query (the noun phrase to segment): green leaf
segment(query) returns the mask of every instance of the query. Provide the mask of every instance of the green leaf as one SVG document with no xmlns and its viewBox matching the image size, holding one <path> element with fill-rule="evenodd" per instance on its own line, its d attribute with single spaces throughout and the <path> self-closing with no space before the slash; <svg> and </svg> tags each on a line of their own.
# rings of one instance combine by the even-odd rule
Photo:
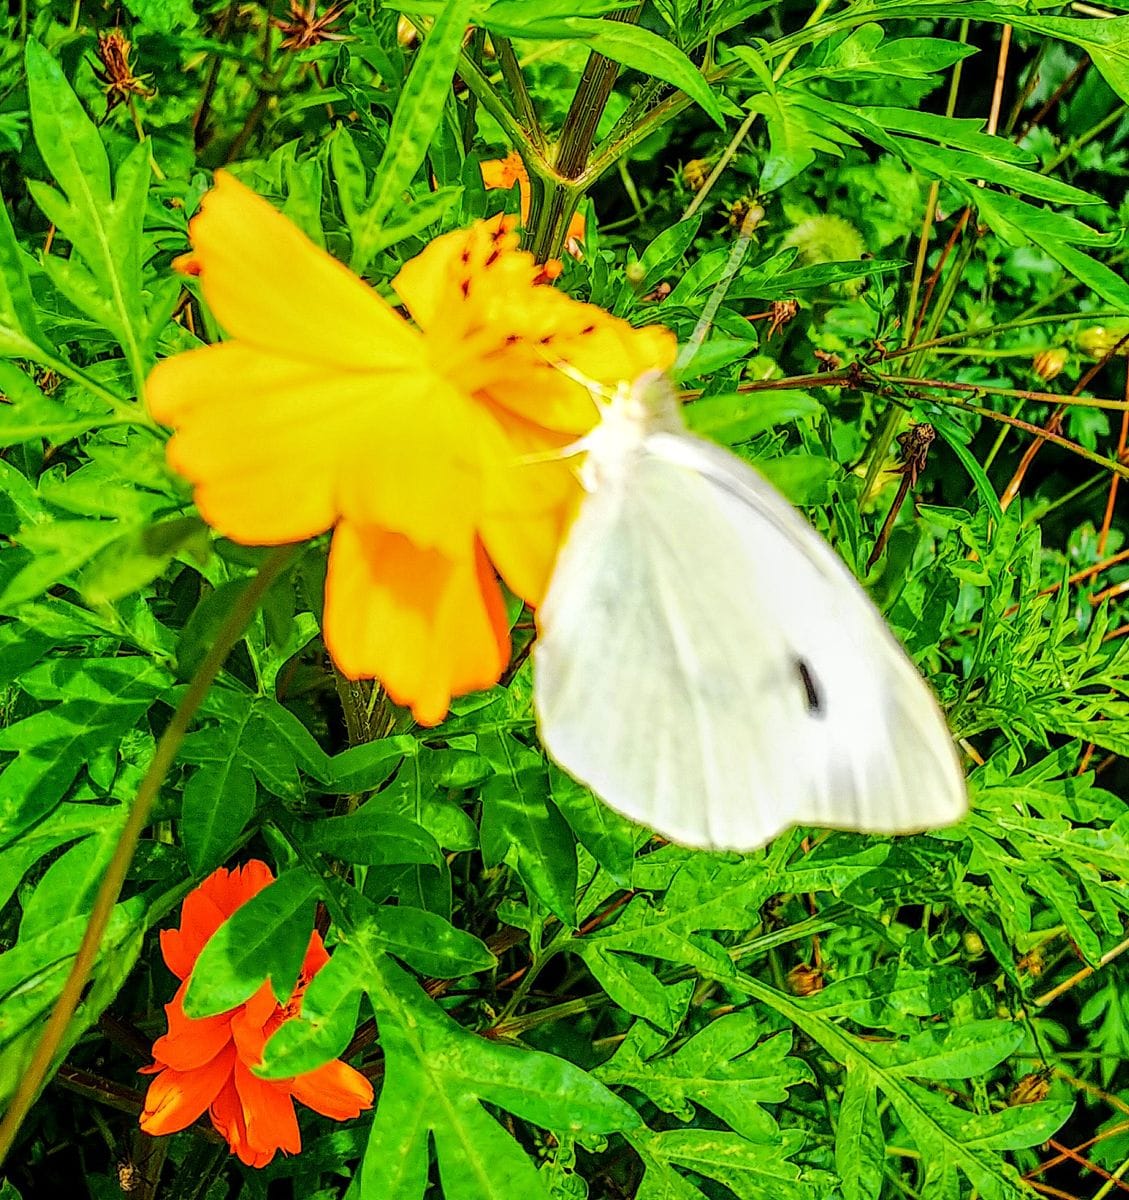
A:
<svg viewBox="0 0 1129 1200">
<path fill-rule="evenodd" d="M 970 1142 L 967 1126 L 975 1117 L 907 1079 L 884 1065 L 875 1046 L 838 1027 L 826 1017 L 749 976 L 741 975 L 731 984 L 785 1016 L 841 1064 L 867 1078 L 868 1084 L 886 1097 L 925 1156 L 942 1160 L 952 1169 L 960 1169 L 987 1200 L 1020 1200 L 1025 1190 L 1014 1168 L 1006 1167 Z M 1002 1023 L 1012 1037 L 1016 1026 L 1008 1022 Z M 905 1072 L 911 1072 L 912 1064 L 906 1064 Z"/>
<path fill-rule="evenodd" d="M 228 1011 L 249 999 L 267 979 L 273 992 L 280 1003 L 285 1003 L 293 991 L 311 936 L 313 901 L 321 889 L 321 882 L 301 867 L 288 871 L 236 910 L 208 941 L 196 962 L 184 1000 L 185 1012 L 194 1019 Z"/>
<path fill-rule="evenodd" d="M 16 238 L 3 196 L 0 193 L 0 355 L 24 358 L 46 363 L 54 361 L 55 351 L 40 329 L 25 266 L 25 255 Z"/>
<path fill-rule="evenodd" d="M 377 866 L 413 863 L 439 865 L 442 861 L 442 853 L 434 838 L 417 823 L 388 811 L 376 802 L 370 802 L 350 815 L 324 818 L 311 826 L 304 839 L 314 849 L 349 862 Z"/>
<path fill-rule="evenodd" d="M 929 423 L 937 430 L 964 467 L 973 483 L 979 496 L 998 522 L 1002 520 L 1003 512 L 996 492 L 978 459 L 969 447 L 971 437 L 943 411 L 935 410 L 928 415 Z"/>
<path fill-rule="evenodd" d="M 382 228 L 391 212 L 403 202 L 403 195 L 422 164 L 442 119 L 461 50 L 464 33 L 476 0 L 449 0 L 438 14 L 417 55 L 396 107 L 383 156 L 376 172 L 376 184 L 366 212 L 355 227 L 351 268 L 360 273 L 368 266 L 383 238 Z"/>
<path fill-rule="evenodd" d="M 233 757 L 224 762 L 201 767 L 193 773 L 184 789 L 181 816 L 181 833 L 188 862 L 194 875 L 202 877 L 225 860 L 254 812 L 256 792 L 254 776 L 246 766 Z"/>
<path fill-rule="evenodd" d="M 385 1058 L 385 1078 L 361 1172 L 361 1193 L 389 1200 L 421 1200 L 428 1183 L 428 1137 L 432 1138 L 446 1200 L 534 1200 L 547 1194 L 528 1155 L 483 1106 L 487 1103 L 543 1128 L 576 1136 L 637 1128 L 640 1123 L 636 1111 L 579 1068 L 555 1056 L 479 1038 L 456 1025 L 390 958 L 379 952 L 379 942 L 361 932 L 356 943 L 365 963 L 363 980 L 377 1015 Z"/>
<path fill-rule="evenodd" d="M 31 696 L 60 702 L 0 728 L 0 750 L 16 753 L 0 773 L 0 848 L 43 819 L 61 802 L 75 780 L 106 747 L 116 747 L 137 724 L 163 689 L 165 676 L 157 667 L 138 658 L 114 660 L 51 660 L 20 675 L 20 686 Z"/>
<path fill-rule="evenodd" d="M 89 921 L 87 914 L 72 917 L 28 939 L 21 939 L 0 957 L 0 1103 L 6 1103 L 22 1080 L 43 1032 L 43 1027 L 73 966 L 74 957 Z M 90 1027 L 95 1025 L 109 1003 L 115 998 L 140 955 L 145 931 L 140 900 L 136 899 L 115 906 L 99 951 L 91 984 L 86 988 L 82 1003 L 68 1025 L 54 1062 L 60 1064 Z"/>
<path fill-rule="evenodd" d="M 876 1094 L 869 1077 L 856 1063 L 847 1068 L 845 1085 L 840 1104 L 835 1143 L 835 1162 L 845 1200 L 877 1200 L 881 1192 L 885 1171 L 885 1142 L 877 1109 Z"/>
<path fill-rule="evenodd" d="M 422 973 L 439 978 L 452 978 L 488 969 L 496 965 L 496 959 L 480 939 L 471 934 L 458 929 L 438 914 L 401 904 L 380 906 L 373 911 L 371 919 L 374 939 L 387 951 Z"/>
<path fill-rule="evenodd" d="M 510 774 L 493 776 L 481 790 L 483 813 L 480 833 L 484 860 L 489 867 L 505 861 L 514 867 L 529 890 L 567 926 L 576 924 L 575 898 L 577 875 L 575 844 L 567 824 L 550 799 L 546 772 L 539 767 L 513 770 Z"/>
<path fill-rule="evenodd" d="M 763 191 L 768 192 L 784 185 L 810 166 L 819 151 L 842 158 L 843 146 L 857 146 L 858 142 L 838 124 L 827 120 L 803 104 L 802 98 L 788 89 L 756 95 L 747 104 L 748 110 L 762 113 L 766 118 L 771 149 L 761 170 L 760 184 Z"/>
<path fill-rule="evenodd" d="M 1094 19 L 1044 17 L 1021 14 L 1007 19 L 1021 28 L 1043 33 L 1078 46 L 1087 52 L 1109 85 L 1125 103 L 1129 103 L 1129 16 Z"/>
<path fill-rule="evenodd" d="M 808 392 L 795 389 L 783 389 L 779 391 L 763 391 L 752 395 L 737 393 L 716 394 L 696 400 L 685 408 L 689 427 L 696 433 L 727 445 L 748 441 L 762 433 L 792 422 L 821 416 L 824 412 L 824 405 Z"/>
<path fill-rule="evenodd" d="M 701 1129 L 685 1129 L 655 1133 L 648 1130 L 629 1134 L 628 1139 L 644 1161 L 648 1170 L 680 1180 L 674 1168 L 678 1167 L 721 1183 L 742 1200 L 817 1200 L 822 1195 L 813 1184 L 804 1180 L 799 1167 L 789 1159 L 801 1148 L 803 1133 L 797 1130 L 785 1130 L 769 1142 L 752 1141 L 731 1132 Z M 700 1195 L 696 1189 L 682 1192 L 670 1181 L 671 1197 Z M 664 1193 L 652 1190 L 646 1195 L 659 1196 Z"/>
<path fill-rule="evenodd" d="M 283 1023 L 264 1046 L 262 1066 L 255 1071 L 263 1078 L 285 1078 L 314 1070 L 340 1055 L 348 1045 L 356 1028 L 362 984 L 363 960 L 350 941 L 343 938 L 334 949 L 328 963 L 316 973 L 303 994 L 300 1016 Z"/>
<path fill-rule="evenodd" d="M 695 1118 L 694 1104 L 706 1109 L 744 1136 L 766 1141 L 778 1135 L 776 1123 L 762 1105 L 787 1102 L 789 1088 L 812 1080 L 811 1072 L 803 1062 L 791 1056 L 792 1038 L 786 1033 L 765 1037 L 765 1029 L 751 1011 L 742 1011 L 719 1017 L 669 1054 L 660 1053 L 663 1041 L 641 1023 L 636 1023 L 614 1056 L 595 1073 L 607 1084 L 632 1087 L 666 1112 L 687 1123 Z"/>
<path fill-rule="evenodd" d="M 588 967 L 597 983 L 613 1002 L 630 1014 L 644 1019 L 667 1034 L 673 1034 L 676 1022 L 667 989 L 651 970 L 629 956 L 608 951 L 595 942 L 577 938 L 573 946 Z M 600 1072 L 606 1082 L 621 1082 L 614 1076 Z"/>
<path fill-rule="evenodd" d="M 0 610 L 9 611 L 41 595 L 48 589 L 72 576 L 120 536 L 122 526 L 116 521 L 92 520 L 57 520 L 20 529 L 18 543 L 33 554 L 29 562 L 9 580 L 0 592 Z"/>
<path fill-rule="evenodd" d="M 57 446 L 84 432 L 120 423 L 122 418 L 109 411 L 105 405 L 95 401 L 76 403 L 77 389 L 69 389 L 65 401 L 61 397 L 45 395 L 28 376 L 13 364 L 0 362 L 0 392 L 8 403 L 0 403 L 0 446 L 16 445 L 35 439 L 43 439 Z M 26 346 L 13 353 L 40 361 L 47 361 L 31 347 Z M 0 326 L 0 352 L 3 347 L 3 330 Z"/>
<path fill-rule="evenodd" d="M 81 261 L 48 256 L 43 263 L 56 286 L 79 308 L 110 331 L 122 347 L 140 396 L 148 363 L 144 347 L 146 332 L 140 253 L 150 174 L 148 146 L 139 143 L 122 163 L 111 191 L 109 160 L 97 130 L 71 88 L 56 61 L 33 39 L 27 40 L 26 65 L 33 132 L 43 159 L 63 193 L 41 184 L 29 184 L 37 204 L 71 242 Z"/>
<path fill-rule="evenodd" d="M 885 40 L 885 31 L 877 24 L 866 24 L 857 28 L 825 55 L 815 54 L 813 65 L 790 71 L 788 78 L 790 84 L 806 78 L 826 79 L 830 78 L 863 79 L 874 76 L 890 75 L 902 79 L 923 79 L 947 69 L 976 51 L 975 47 L 940 38 L 914 37 Z"/>
</svg>

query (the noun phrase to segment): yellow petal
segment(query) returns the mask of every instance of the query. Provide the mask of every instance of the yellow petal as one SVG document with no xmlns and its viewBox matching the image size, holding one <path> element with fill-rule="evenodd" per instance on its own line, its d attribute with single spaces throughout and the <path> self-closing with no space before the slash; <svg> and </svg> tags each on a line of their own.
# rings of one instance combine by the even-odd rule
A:
<svg viewBox="0 0 1129 1200">
<path fill-rule="evenodd" d="M 177 428 L 168 448 L 169 464 L 196 485 L 195 500 L 205 520 L 226 536 L 246 544 L 275 544 L 299 540 L 327 530 L 342 516 L 402 532 L 421 544 L 449 551 L 465 546 L 479 508 L 479 442 L 488 416 L 418 361 L 410 371 L 351 371 L 286 357 L 236 341 L 191 351 L 159 363 L 150 376 L 147 398 L 154 417 Z"/>
<path fill-rule="evenodd" d="M 578 459 L 567 452 L 574 439 L 571 435 L 554 435 L 501 409 L 496 414 L 507 452 L 485 476 L 485 494 L 479 531 L 490 558 L 513 592 L 535 606 L 542 599 L 561 542 L 582 493 L 576 473 Z"/>
<path fill-rule="evenodd" d="M 420 724 L 436 724 L 445 717 L 451 696 L 490 686 L 499 678 L 509 656 L 508 634 L 500 589 L 481 548 L 470 542 L 459 558 L 447 558 L 434 551 L 420 550 L 404 537 L 343 522 L 334 533 L 327 574 L 324 637 L 333 661 L 348 678 L 379 678 L 394 701 L 410 707 Z"/>
<path fill-rule="evenodd" d="M 228 335 L 295 356 L 340 367 L 367 368 L 408 368 L 420 355 L 420 336 L 372 289 L 314 243 L 268 203 L 225 171 L 219 171 L 190 226 L 195 261 L 207 303 Z"/>
</svg>

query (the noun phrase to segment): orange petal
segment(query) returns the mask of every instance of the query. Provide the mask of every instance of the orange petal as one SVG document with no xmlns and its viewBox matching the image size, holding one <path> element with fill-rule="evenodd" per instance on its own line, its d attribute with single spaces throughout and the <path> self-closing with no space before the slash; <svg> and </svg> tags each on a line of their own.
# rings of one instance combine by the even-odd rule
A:
<svg viewBox="0 0 1129 1200">
<path fill-rule="evenodd" d="M 513 230 L 513 217 L 478 222 L 466 229 L 453 231 L 432 240 L 419 255 L 405 263 L 391 283 L 394 291 L 432 342 L 438 337 L 456 348 L 465 338 L 468 320 L 457 315 L 452 325 L 451 310 L 466 306 L 472 293 L 477 293 L 485 275 L 504 275 L 507 283 L 514 285 L 513 303 L 521 303 L 521 290 L 530 285 L 538 270 L 531 254 L 519 250 L 519 237 Z M 475 300 L 467 316 L 475 326 L 492 316 L 483 311 Z"/>
<path fill-rule="evenodd" d="M 295 1098 L 321 1115 L 337 1120 L 352 1119 L 373 1105 L 373 1088 L 368 1079 L 353 1068 L 340 1060 L 333 1060 L 311 1072 L 295 1077 L 289 1084 Z"/>
<path fill-rule="evenodd" d="M 201 1069 L 184 1072 L 166 1069 L 156 1075 L 149 1087 L 140 1121 L 141 1128 L 150 1135 L 159 1136 L 176 1132 L 189 1126 L 211 1105 L 226 1081 L 230 1079 L 236 1060 L 234 1047 L 230 1047 Z"/>
<path fill-rule="evenodd" d="M 199 1019 L 188 1018 L 183 1009 L 183 997 L 188 987 L 186 982 L 181 984 L 172 1001 L 165 1008 L 168 1024 L 168 1033 L 158 1038 L 153 1046 L 153 1057 L 160 1064 L 181 1072 L 199 1069 L 205 1066 L 232 1041 L 231 1014 L 220 1014 Z"/>
<path fill-rule="evenodd" d="M 160 931 L 160 941 L 163 957 L 170 970 L 181 980 L 187 979 L 204 945 L 228 915 L 218 907 L 213 899 L 198 887 L 186 897 L 182 907 L 181 924 L 179 929 Z"/>
<path fill-rule="evenodd" d="M 325 642 L 338 668 L 349 678 L 379 678 L 394 701 L 410 706 L 420 724 L 436 724 L 445 716 L 451 696 L 489 686 L 498 680 L 509 655 L 508 629 L 500 589 L 481 547 L 469 541 L 463 554 L 453 560 L 435 551 L 420 549 L 403 536 L 342 522 L 335 532 L 329 557 L 324 624 Z"/>
<path fill-rule="evenodd" d="M 245 1123 L 247 1146 L 259 1153 L 272 1153 L 280 1149 L 289 1153 L 298 1153 L 301 1149 L 301 1139 L 292 1099 L 287 1085 L 258 1079 L 242 1062 L 236 1062 L 234 1077 Z"/>
<path fill-rule="evenodd" d="M 248 1141 L 246 1122 L 241 1101 L 232 1077 L 217 1096 L 210 1109 L 210 1117 L 214 1128 L 224 1137 L 232 1151 L 247 1165 L 258 1168 L 265 1166 L 274 1158 L 277 1148 L 263 1151 L 251 1147 Z"/>
<path fill-rule="evenodd" d="M 219 927 L 240 905 L 267 886 L 275 878 L 270 868 L 259 860 L 251 860 L 242 867 L 230 870 L 220 867 L 199 884 L 185 899 L 182 908 L 180 929 L 161 931 L 160 937 L 162 952 L 169 969 L 182 980 L 188 977 L 204 945 Z"/>
<path fill-rule="evenodd" d="M 311 935 L 301 970 L 301 974 L 307 981 L 313 978 L 329 961 L 329 956 L 319 933 L 315 929 Z"/>
<path fill-rule="evenodd" d="M 218 877 L 216 886 L 223 898 L 220 902 L 229 916 L 245 903 L 261 892 L 276 879 L 270 867 L 261 860 L 251 859 L 235 870 L 229 872 L 226 880 Z"/>
<path fill-rule="evenodd" d="M 246 1064 L 255 1065 L 261 1061 L 263 1047 L 267 1037 L 267 1025 L 280 1009 L 268 979 L 259 989 L 231 1018 L 231 1032 L 240 1059 Z"/>
<path fill-rule="evenodd" d="M 204 196 L 199 213 L 190 224 L 194 264 L 198 267 L 204 296 L 220 324 L 232 336 L 286 355 L 341 368 L 366 369 L 410 368 L 419 358 L 419 337 L 377 293 L 309 239 L 295 225 L 226 171 L 217 171 L 213 188 Z"/>
<path fill-rule="evenodd" d="M 483 161 L 479 164 L 484 186 L 487 190 L 500 189 L 508 190 L 517 182 L 521 181 L 528 185 L 529 177 L 520 154 L 516 151 L 511 151 L 504 159 Z"/>
</svg>

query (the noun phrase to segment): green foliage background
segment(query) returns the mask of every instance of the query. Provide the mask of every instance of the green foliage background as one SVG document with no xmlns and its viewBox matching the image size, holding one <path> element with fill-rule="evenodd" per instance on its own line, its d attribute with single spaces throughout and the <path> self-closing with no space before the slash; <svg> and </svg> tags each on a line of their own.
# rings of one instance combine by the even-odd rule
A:
<svg viewBox="0 0 1129 1200">
<path fill-rule="evenodd" d="M 333 38 L 287 48 L 280 3 L 53 0 L 14 8 L 0 61 L 0 535 L 0 1099 L 8 1104 L 28 1072 L 137 796 L 160 789 L 47 1084 L 9 1150 L 2 1200 L 64 1194 L 188 1197 L 343 1196 L 380 1200 L 952 1198 L 1113 1194 L 1129 1162 L 1129 990 L 1124 987 L 1129 868 L 1124 518 L 1102 521 L 1119 465 L 1129 288 L 1124 279 L 1129 79 L 1129 5 L 981 0 L 654 0 L 635 8 L 600 0 L 425 0 L 406 12 L 416 40 L 397 39 L 398 10 L 357 0 L 335 16 Z M 169 269 L 211 170 L 224 163 L 378 287 L 436 234 L 518 201 L 482 188 L 479 162 L 522 150 L 534 187 L 527 242 L 542 257 L 557 255 L 577 204 L 589 219 L 583 261 L 568 259 L 559 285 L 636 323 L 660 321 L 687 340 L 735 251 L 736 227 L 754 204 L 764 209 L 706 342 L 682 371 L 693 425 L 758 463 L 857 569 L 936 688 L 975 766 L 970 817 L 954 830 L 892 840 L 796 829 L 755 855 L 706 855 L 655 843 L 545 763 L 529 707 L 528 620 L 516 619 L 516 667 L 503 687 L 461 700 L 439 730 L 417 730 L 377 692 L 335 678 L 317 632 L 325 541 L 285 558 L 212 539 L 163 461 L 163 437 L 137 400 L 153 361 L 218 335 L 198 297 Z M 198 1127 L 155 1143 L 136 1130 L 142 1066 L 173 987 L 153 934 L 208 871 L 255 854 L 278 869 L 269 903 L 248 905 L 193 979 L 190 1008 L 204 1014 L 293 974 L 320 904 L 334 956 L 267 1053 L 267 1069 L 284 1077 L 345 1052 L 377 1082 L 376 1113 L 344 1127 L 303 1114 L 304 1152 L 257 1172 L 241 1168 Z M 931 423 L 938 438 L 875 568 L 865 566 L 896 489 L 894 438 L 908 420 Z M 120 25 L 145 82 L 112 109 L 96 74 L 96 36 Z M 996 134 L 985 132 L 1000 36 L 1011 34 Z M 1017 475 L 1036 429 L 1075 391 L 1052 441 Z M 798 310 L 771 338 L 765 312 L 793 299 Z M 188 698 L 200 703 L 187 733 L 172 714 Z"/>
</svg>

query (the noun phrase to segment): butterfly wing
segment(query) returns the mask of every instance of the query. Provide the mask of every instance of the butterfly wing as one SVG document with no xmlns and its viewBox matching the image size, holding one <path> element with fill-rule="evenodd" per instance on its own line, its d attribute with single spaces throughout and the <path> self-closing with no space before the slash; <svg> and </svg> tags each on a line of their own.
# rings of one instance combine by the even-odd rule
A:
<svg viewBox="0 0 1129 1200">
<path fill-rule="evenodd" d="M 686 433 L 652 433 L 630 467 L 589 496 L 565 544 L 539 617 L 534 693 L 543 743 L 552 757 L 613 807 L 678 842 L 698 847 L 752 849 L 795 822 L 893 833 L 951 823 L 965 810 L 963 780 L 949 734 L 935 700 L 872 604 L 834 552 L 772 488 L 736 456 Z"/>
</svg>

